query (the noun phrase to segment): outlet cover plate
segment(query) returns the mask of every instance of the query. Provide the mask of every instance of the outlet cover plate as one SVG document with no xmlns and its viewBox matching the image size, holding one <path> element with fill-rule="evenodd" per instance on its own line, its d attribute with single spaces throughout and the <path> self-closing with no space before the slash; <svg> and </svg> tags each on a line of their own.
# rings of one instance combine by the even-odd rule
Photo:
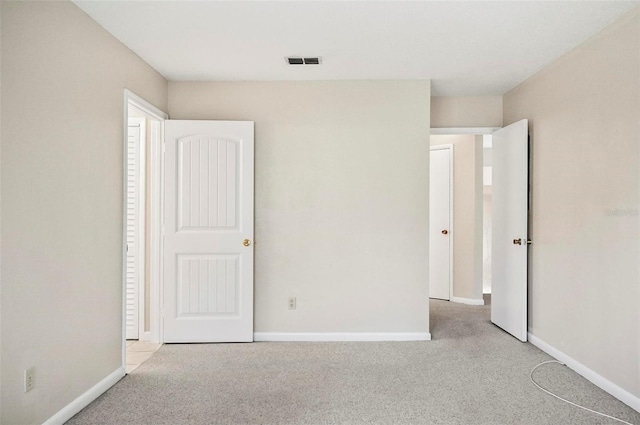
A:
<svg viewBox="0 0 640 425">
<path fill-rule="evenodd" d="M 36 368 L 32 367 L 27 369 L 24 372 L 24 391 L 25 393 L 30 391 L 34 388 L 35 384 L 35 369 Z"/>
</svg>

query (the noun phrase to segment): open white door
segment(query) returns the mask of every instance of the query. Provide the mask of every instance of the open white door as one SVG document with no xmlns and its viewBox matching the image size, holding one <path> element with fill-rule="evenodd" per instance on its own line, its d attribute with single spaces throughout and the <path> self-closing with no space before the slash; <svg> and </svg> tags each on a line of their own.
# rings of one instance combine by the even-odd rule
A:
<svg viewBox="0 0 640 425">
<path fill-rule="evenodd" d="M 521 120 L 493 133 L 492 157 L 493 167 L 492 182 L 493 186 L 492 249 L 492 284 L 491 317 L 492 322 L 522 341 L 527 341 L 527 259 L 528 237 L 527 217 L 528 207 L 528 120 Z"/>
<path fill-rule="evenodd" d="M 253 342 L 253 200 L 254 178 L 254 122 L 166 120 L 165 125 L 165 212 L 163 306 L 163 342 Z"/>
<path fill-rule="evenodd" d="M 453 145 L 431 146 L 430 153 L 430 205 L 429 229 L 430 233 L 429 240 L 429 297 L 446 300 L 450 300 L 451 284 L 451 264 L 452 236 L 451 232 L 452 192 L 452 162 Z"/>
</svg>

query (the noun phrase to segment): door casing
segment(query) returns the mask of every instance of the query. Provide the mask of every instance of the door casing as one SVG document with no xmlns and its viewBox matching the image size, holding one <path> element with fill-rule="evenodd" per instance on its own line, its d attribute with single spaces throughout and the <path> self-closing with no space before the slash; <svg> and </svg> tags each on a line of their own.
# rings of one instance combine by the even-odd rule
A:
<svg viewBox="0 0 640 425">
<path fill-rule="evenodd" d="M 150 262 L 150 301 L 149 306 L 150 330 L 138 336 L 153 343 L 162 343 L 161 326 L 161 304 L 160 306 L 162 267 L 162 207 L 163 203 L 162 182 L 164 167 L 162 154 L 164 140 L 163 121 L 167 119 L 169 115 L 126 88 L 123 95 L 123 148 L 123 188 L 122 217 L 126 218 L 127 152 L 128 120 L 130 107 L 134 107 L 143 112 L 149 121 L 150 138 L 146 141 L 150 144 L 150 156 L 146 159 L 151 172 L 147 187 L 150 192 L 150 208 L 146 215 L 149 220 L 150 240 L 149 252 Z M 123 219 L 122 240 L 122 365 L 124 371 L 126 364 L 126 239 L 126 223 Z"/>
</svg>

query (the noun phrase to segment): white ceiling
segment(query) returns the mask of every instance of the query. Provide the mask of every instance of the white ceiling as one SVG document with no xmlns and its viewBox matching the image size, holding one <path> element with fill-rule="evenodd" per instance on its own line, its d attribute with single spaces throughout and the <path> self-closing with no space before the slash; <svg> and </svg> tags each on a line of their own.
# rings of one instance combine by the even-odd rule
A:
<svg viewBox="0 0 640 425">
<path fill-rule="evenodd" d="M 433 95 L 470 95 L 503 94 L 640 3 L 640 1 L 606 1 L 596 2 L 574 1 L 442 2 L 428 1 L 370 1 L 198 1 L 75 1 L 77 5 L 168 79 L 173 81 L 202 80 L 218 81 L 241 80 L 432 79 Z M 291 66 L 286 64 L 284 56 L 322 56 L 324 62 L 318 66 Z"/>
</svg>

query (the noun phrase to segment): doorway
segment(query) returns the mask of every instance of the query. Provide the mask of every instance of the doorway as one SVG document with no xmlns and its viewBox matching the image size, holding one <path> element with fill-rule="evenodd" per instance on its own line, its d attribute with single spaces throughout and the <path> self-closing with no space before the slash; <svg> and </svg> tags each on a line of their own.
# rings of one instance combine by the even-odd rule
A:
<svg viewBox="0 0 640 425">
<path fill-rule="evenodd" d="M 159 348 L 160 332 L 159 272 L 161 225 L 161 192 L 163 123 L 167 115 L 130 91 L 124 90 L 124 108 L 123 185 L 123 276 L 123 312 L 122 365 L 127 373 L 147 359 Z"/>
<path fill-rule="evenodd" d="M 484 301 L 482 292 L 483 240 L 482 210 L 483 196 L 482 189 L 483 155 L 482 136 L 477 133 L 454 132 L 437 134 L 434 129 L 430 139 L 431 150 L 448 146 L 452 146 L 451 201 L 452 216 L 450 229 L 430 227 L 430 297 L 448 300 L 453 302 L 471 305 L 483 305 Z M 435 242 L 445 236 L 449 237 L 452 247 L 450 256 L 451 282 L 448 297 L 443 297 L 434 292 L 431 280 L 434 269 L 442 268 L 442 252 L 446 247 L 435 247 Z M 435 217 L 434 212 L 441 208 L 443 201 L 430 196 L 430 216 Z M 437 166 L 432 157 L 431 167 Z M 431 191 L 436 188 L 430 183 Z M 444 235 L 445 229 L 450 234 Z"/>
<path fill-rule="evenodd" d="M 491 304 L 491 321 L 517 338 L 526 341 L 527 281 L 526 277 L 528 240 L 527 233 L 528 189 L 527 120 L 522 120 L 501 129 L 432 129 L 431 144 L 453 143 L 456 149 L 454 183 L 454 219 L 456 223 L 456 233 L 454 238 L 453 273 L 453 289 L 450 301 L 474 305 L 485 305 L 485 296 Z M 472 147 L 468 151 L 471 159 L 466 166 L 459 165 L 458 161 L 461 157 L 458 145 Z M 471 190 L 461 190 L 462 177 L 458 170 L 465 171 L 472 177 L 465 179 Z M 487 209 L 491 215 L 490 226 L 485 225 L 483 218 Z M 460 213 L 467 214 L 466 223 L 470 225 L 465 233 L 465 220 L 458 217 Z M 467 198 L 468 205 L 460 202 L 461 191 Z M 485 192 L 489 192 L 491 197 L 485 209 Z M 485 146 L 492 149 L 485 159 Z M 489 162 L 490 170 L 485 169 L 485 161 Z M 438 233 L 431 231 L 430 239 Z M 465 137 L 470 138 L 467 143 L 462 142 Z M 466 248 L 467 252 L 461 252 L 460 247 Z M 485 173 L 489 176 L 485 185 Z M 484 135 L 492 135 L 491 140 Z M 492 295 L 485 295 L 490 290 Z"/>
</svg>

